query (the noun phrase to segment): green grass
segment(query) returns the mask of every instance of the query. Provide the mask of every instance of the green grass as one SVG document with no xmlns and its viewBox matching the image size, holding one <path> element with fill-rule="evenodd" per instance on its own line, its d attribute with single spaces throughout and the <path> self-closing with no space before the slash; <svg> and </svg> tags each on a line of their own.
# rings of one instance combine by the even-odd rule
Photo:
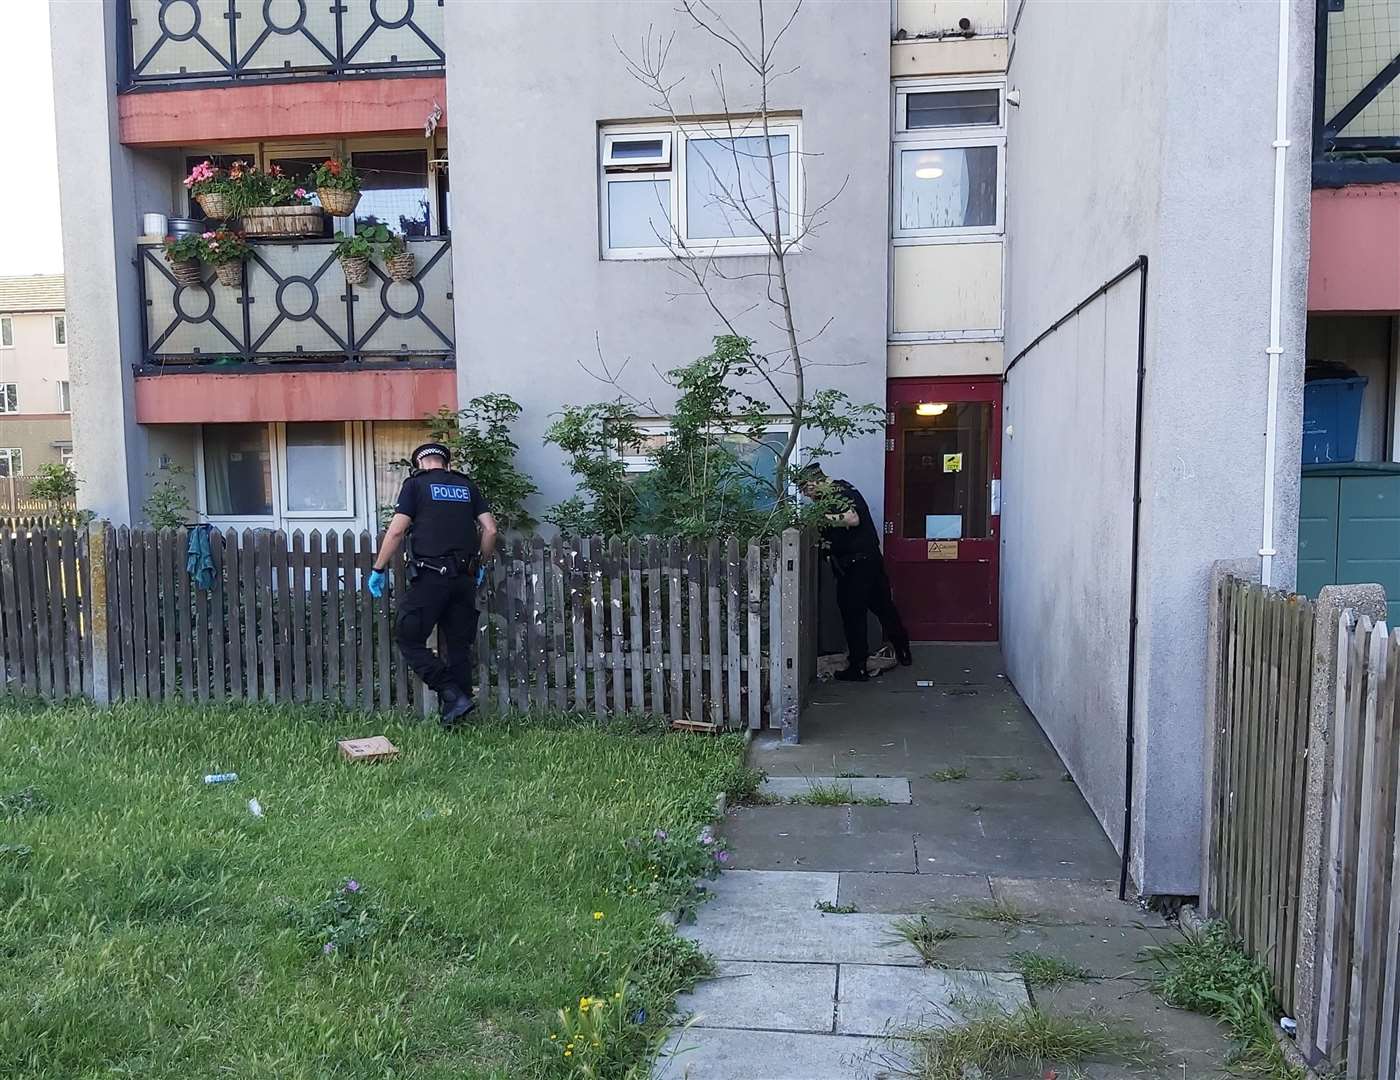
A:
<svg viewBox="0 0 1400 1080">
<path fill-rule="evenodd" d="M 42 1080 L 119 1075 L 159 1080 L 194 1077 L 506 1080 L 582 1076 L 580 1061 L 595 1061 L 600 1076 L 641 1078 L 675 993 L 704 970 L 704 958 L 657 920 L 689 894 L 697 869 L 716 860 L 697 839 L 719 791 L 744 785 L 739 738 L 633 734 L 564 719 L 542 724 L 491 721 L 451 737 L 428 725 L 321 709 L 2 706 L 0 710 L 0 795 L 31 793 L 4 803 L 3 838 L 23 855 L 0 858 L 0 1075 Z M 327 915 L 352 877 L 369 916 L 340 939 L 347 948 L 323 956 Z M 354 766 L 337 760 L 336 738 L 383 733 L 402 750 L 393 763 Z M 203 773 L 238 771 L 238 783 L 205 787 Z M 581 995 L 605 1000 L 581 1025 L 576 1012 Z M 586 1038 L 578 1053 L 565 1060 L 560 1039 Z M 254 796 L 266 811 L 260 820 L 247 811 Z"/>
<path fill-rule="evenodd" d="M 943 955 L 943 948 L 948 941 L 965 936 L 950 928 L 936 926 L 925 916 L 903 916 L 891 923 L 892 943 L 906 942 L 914 948 L 926 965 L 933 967 L 946 967 L 946 960 Z"/>
<path fill-rule="evenodd" d="M 929 779 L 940 782 L 952 782 L 966 780 L 969 774 L 968 769 L 964 767 L 948 767 L 928 774 Z"/>
<path fill-rule="evenodd" d="M 998 779 L 1005 782 L 1018 782 L 1034 780 L 1038 778 L 1035 773 L 1014 768 L 1009 768 L 1004 770 L 999 774 Z"/>
<path fill-rule="evenodd" d="M 1028 950 L 1014 953 L 1010 957 L 1014 970 L 1020 972 L 1031 987 L 1051 988 L 1070 982 L 1090 980 L 1094 976 L 1088 969 L 1055 955 Z"/>
<path fill-rule="evenodd" d="M 1010 1014 L 992 1012 L 961 1025 L 916 1036 L 922 1059 L 914 1075 L 922 1080 L 963 1080 L 970 1075 L 1009 1076 L 1040 1075 L 1044 1065 L 1073 1066 L 1092 1060 L 1110 1060 L 1132 1066 L 1145 1064 L 1151 1046 L 1142 1038 L 1096 1016 L 1051 1015 L 1028 1005 Z"/>
<path fill-rule="evenodd" d="M 1198 932 L 1185 931 L 1180 939 L 1166 945 L 1148 947 L 1143 954 L 1157 965 L 1152 984 L 1154 991 L 1170 1006 L 1204 1013 L 1223 1021 L 1237 1047 L 1232 1063 L 1238 1071 L 1287 1080 L 1302 1080 L 1304 1073 L 1288 1063 L 1274 1035 L 1276 1011 L 1268 972 L 1242 950 L 1225 923 L 1213 922 Z"/>
<path fill-rule="evenodd" d="M 819 900 L 814 904 L 814 908 L 818 911 L 825 914 L 833 914 L 840 915 L 857 913 L 859 908 L 854 904 L 839 904 L 824 900 Z"/>
<path fill-rule="evenodd" d="M 888 804 L 885 799 L 871 796 L 855 796 L 848 785 L 837 783 L 813 783 L 804 794 L 792 797 L 789 801 L 793 804 L 817 806 L 839 806 L 850 805 L 883 806 Z"/>
<path fill-rule="evenodd" d="M 1040 920 L 1037 915 L 1022 910 L 1012 903 L 1001 898 L 990 901 L 971 901 L 958 908 L 956 913 L 968 918 L 997 923 L 1006 926 L 1036 925 Z"/>
</svg>

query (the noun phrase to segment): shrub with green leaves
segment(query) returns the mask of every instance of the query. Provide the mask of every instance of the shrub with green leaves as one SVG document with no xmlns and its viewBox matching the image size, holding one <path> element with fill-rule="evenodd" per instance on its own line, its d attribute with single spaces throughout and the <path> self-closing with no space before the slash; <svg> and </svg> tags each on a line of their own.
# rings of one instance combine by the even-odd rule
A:
<svg viewBox="0 0 1400 1080">
<path fill-rule="evenodd" d="M 452 467 L 472 477 L 480 485 L 501 527 L 527 531 L 537 524 L 525 507 L 526 501 L 539 490 L 528 475 L 515 463 L 519 447 L 510 436 L 524 408 L 508 395 L 495 393 L 472 398 L 463 409 L 455 411 L 445 407 L 431 417 L 429 423 L 431 437 L 447 446 L 452 453 Z"/>
<path fill-rule="evenodd" d="M 68 465 L 57 462 L 48 462 L 39 467 L 30 489 L 32 497 L 48 502 L 61 505 L 70 505 L 76 496 L 80 481 L 73 469 Z"/>
<path fill-rule="evenodd" d="M 288 924 L 298 931 L 302 940 L 325 957 L 352 957 L 371 941 L 382 924 L 382 912 L 369 896 L 369 889 L 351 877 L 313 906 L 290 905 L 287 911 Z"/>
</svg>

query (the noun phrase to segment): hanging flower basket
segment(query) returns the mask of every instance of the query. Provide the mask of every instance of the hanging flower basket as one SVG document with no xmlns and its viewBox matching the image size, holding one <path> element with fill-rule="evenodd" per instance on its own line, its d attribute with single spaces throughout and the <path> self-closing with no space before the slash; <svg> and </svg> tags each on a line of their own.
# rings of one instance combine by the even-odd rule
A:
<svg viewBox="0 0 1400 1080">
<path fill-rule="evenodd" d="M 385 261 L 385 267 L 391 279 L 396 282 L 405 282 L 410 280 L 414 277 L 416 270 L 416 257 L 414 253 L 405 251 L 388 257 Z"/>
<path fill-rule="evenodd" d="M 215 273 L 220 284 L 227 287 L 240 287 L 243 280 L 243 264 L 241 260 L 237 260 L 214 264 Z"/>
<path fill-rule="evenodd" d="M 207 192 L 194 196 L 208 218 L 220 221 L 226 221 L 234 216 L 231 196 L 225 192 Z"/>
<path fill-rule="evenodd" d="M 361 256 L 342 256 L 340 262 L 348 285 L 362 285 L 368 280 L 370 265 L 369 257 Z"/>
<path fill-rule="evenodd" d="M 340 188 L 321 187 L 316 189 L 316 193 L 322 208 L 333 217 L 348 217 L 353 213 L 362 195 L 359 191 Z"/>
<path fill-rule="evenodd" d="M 319 237 L 322 232 L 322 213 L 320 207 L 308 205 L 287 205 L 272 207 L 251 207 L 244 212 L 241 219 L 243 233 L 247 236 L 286 238 Z"/>
<path fill-rule="evenodd" d="M 199 286 L 203 284 L 202 271 L 202 265 L 198 259 L 191 259 L 169 260 L 171 272 L 179 286 Z"/>
</svg>

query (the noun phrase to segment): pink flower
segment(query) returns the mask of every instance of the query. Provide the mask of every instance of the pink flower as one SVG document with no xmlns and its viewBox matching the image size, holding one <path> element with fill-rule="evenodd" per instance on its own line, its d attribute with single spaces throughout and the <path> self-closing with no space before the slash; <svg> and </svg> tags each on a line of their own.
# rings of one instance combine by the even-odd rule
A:
<svg viewBox="0 0 1400 1080">
<path fill-rule="evenodd" d="M 294 195 L 299 198 L 304 198 L 308 195 L 304 188 L 299 187 L 294 190 Z"/>
<path fill-rule="evenodd" d="M 209 240 L 215 237 L 216 233 L 213 231 L 207 231 L 202 234 L 202 239 Z"/>
</svg>

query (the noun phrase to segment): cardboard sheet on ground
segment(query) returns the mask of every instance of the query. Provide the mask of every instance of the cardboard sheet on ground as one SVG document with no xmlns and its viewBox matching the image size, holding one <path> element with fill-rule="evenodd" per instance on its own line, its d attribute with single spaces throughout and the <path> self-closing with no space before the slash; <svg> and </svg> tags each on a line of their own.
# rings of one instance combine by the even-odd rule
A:
<svg viewBox="0 0 1400 1080">
<path fill-rule="evenodd" d="M 363 762 L 386 760 L 390 760 L 398 756 L 399 750 L 384 736 L 375 736 L 370 738 L 339 740 L 338 745 L 343 760 Z"/>
</svg>

